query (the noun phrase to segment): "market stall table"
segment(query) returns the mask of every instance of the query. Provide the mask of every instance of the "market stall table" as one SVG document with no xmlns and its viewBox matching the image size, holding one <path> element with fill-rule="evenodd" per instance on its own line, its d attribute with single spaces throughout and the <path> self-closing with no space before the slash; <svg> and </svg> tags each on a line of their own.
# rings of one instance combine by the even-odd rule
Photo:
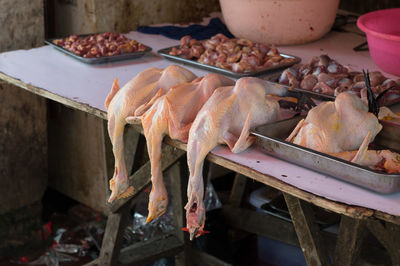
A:
<svg viewBox="0 0 400 266">
<path fill-rule="evenodd" d="M 63 104 L 97 116 L 106 120 L 106 111 L 104 105 L 104 101 L 115 78 L 119 79 L 119 84 L 124 84 L 141 71 L 151 67 L 163 68 L 174 63 L 164 59 L 153 53 L 137 59 L 97 65 L 87 65 L 61 53 L 49 46 L 44 46 L 36 49 L 12 51 L 0 54 L 0 79 L 47 98 Z M 388 195 L 379 194 L 342 181 L 266 155 L 257 148 L 253 147 L 239 154 L 232 154 L 225 146 L 218 146 L 207 156 L 208 160 L 246 176 L 283 191 L 290 210 L 294 216 L 296 203 L 300 209 L 300 216 L 307 212 L 307 207 L 303 206 L 303 200 L 324 208 L 357 220 L 346 223 L 351 225 L 348 229 L 359 227 L 360 219 L 372 217 L 396 224 L 400 224 L 400 192 Z M 364 41 L 364 37 L 351 33 L 332 32 L 317 42 L 300 46 L 280 47 L 282 52 L 299 56 L 306 63 L 313 56 L 325 53 L 334 58 L 345 65 L 349 64 L 358 70 L 362 67 L 371 71 L 378 70 L 367 52 L 355 52 L 351 49 Z M 320 251 L 316 243 L 303 243 L 304 239 L 311 240 L 316 237 L 311 229 L 313 226 L 305 216 L 304 219 L 293 219 L 297 231 L 300 227 L 309 228 L 309 233 L 303 230 L 297 232 L 302 246 L 309 249 L 304 251 L 307 258 L 317 257 L 317 261 L 322 262 Z M 157 35 L 149 35 L 131 31 L 127 36 L 152 47 L 154 51 L 177 44 L 179 42 Z M 185 151 L 186 145 L 180 142 L 168 140 L 167 143 Z M 198 76 L 206 75 L 206 71 L 186 66 L 190 70 Z M 112 210 L 116 211 L 129 200 L 123 200 L 111 206 Z M 179 154 L 169 162 L 172 164 L 183 154 Z M 356 242 L 347 244 L 355 246 Z"/>
</svg>

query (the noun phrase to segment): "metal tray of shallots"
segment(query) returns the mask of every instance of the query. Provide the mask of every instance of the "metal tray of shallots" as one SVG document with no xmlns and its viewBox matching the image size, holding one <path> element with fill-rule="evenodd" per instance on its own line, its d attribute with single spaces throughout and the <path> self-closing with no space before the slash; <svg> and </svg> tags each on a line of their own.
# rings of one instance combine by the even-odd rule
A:
<svg viewBox="0 0 400 266">
<path fill-rule="evenodd" d="M 49 45 L 62 52 L 84 63 L 89 64 L 98 64 L 118 61 L 138 58 L 143 56 L 147 53 L 151 52 L 152 48 L 146 45 L 142 44 L 142 45 L 146 47 L 144 51 L 129 52 L 113 55 L 96 57 L 87 58 L 76 54 L 54 43 L 55 39 L 56 40 L 60 38 L 53 38 L 51 39 L 46 39 L 44 42 Z M 92 35 L 94 34 L 87 34 L 83 35 L 78 35 L 79 38 L 87 37 L 87 36 Z"/>
<path fill-rule="evenodd" d="M 266 75 L 263 79 L 267 80 L 274 83 L 279 84 L 288 89 L 306 94 L 313 98 L 322 100 L 327 101 L 332 101 L 334 100 L 336 96 L 320 93 L 296 87 L 291 88 L 290 86 L 283 84 L 282 84 L 278 82 L 279 78 L 282 73 L 282 71 L 280 72 L 276 72 Z M 378 103 L 382 106 L 389 106 L 400 102 L 400 95 L 396 96 L 396 97 L 389 100 L 381 101 Z"/>
<path fill-rule="evenodd" d="M 231 77 L 238 78 L 250 76 L 258 76 L 263 75 L 284 69 L 300 62 L 301 60 L 299 57 L 291 55 L 280 53 L 281 56 L 285 58 L 290 58 L 294 61 L 280 64 L 270 67 L 264 68 L 254 71 L 240 73 L 234 72 L 230 70 L 214 66 L 201 63 L 191 59 L 188 59 L 177 56 L 170 55 L 169 52 L 174 48 L 179 48 L 180 46 L 178 45 L 158 50 L 158 54 L 159 54 L 167 59 L 177 62 L 193 66 L 214 72 L 231 76 Z"/>
<path fill-rule="evenodd" d="M 381 193 L 388 194 L 400 191 L 400 174 L 390 174 L 380 171 L 375 170 L 356 164 L 310 149 L 285 141 L 300 120 L 305 117 L 296 117 L 260 126 L 255 128 L 252 133 L 256 138 L 257 145 L 267 154 L 334 177 L 363 187 Z M 394 127 L 385 129 L 385 124 L 383 131 L 379 134 L 374 142 L 378 145 L 382 143 L 391 144 L 386 140 L 382 141 L 386 134 L 393 135 L 395 130 L 399 134 L 399 128 Z"/>
</svg>

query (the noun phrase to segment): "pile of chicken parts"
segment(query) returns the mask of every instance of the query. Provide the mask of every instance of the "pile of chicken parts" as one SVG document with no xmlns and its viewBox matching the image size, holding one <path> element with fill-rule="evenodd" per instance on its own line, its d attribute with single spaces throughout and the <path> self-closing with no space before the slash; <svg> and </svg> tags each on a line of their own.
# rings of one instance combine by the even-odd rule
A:
<svg viewBox="0 0 400 266">
<path fill-rule="evenodd" d="M 346 91 L 361 97 L 366 97 L 367 89 L 363 73 L 350 69 L 350 68 L 340 64 L 335 60 L 326 55 L 315 56 L 308 64 L 303 64 L 288 68 L 284 70 L 277 81 L 283 84 L 325 95 L 334 96 Z M 384 91 L 389 90 L 383 96 L 379 103 L 384 104 L 400 98 L 400 79 L 393 79 L 387 78 L 379 71 L 369 73 L 372 92 L 377 96 Z"/>
<path fill-rule="evenodd" d="M 173 47 L 169 53 L 171 55 L 193 60 L 204 64 L 218 67 L 224 69 L 230 70 L 237 73 L 249 72 L 267 69 L 280 65 L 291 64 L 296 60 L 294 58 L 284 57 L 280 54 L 276 47 L 265 45 L 261 43 L 255 43 L 247 39 L 243 39 L 229 38 L 220 33 L 208 39 L 199 41 L 188 35 L 181 38 L 179 47 Z"/>
<path fill-rule="evenodd" d="M 108 120 L 108 129 L 112 144 L 115 158 L 115 171 L 110 183 L 111 195 L 108 202 L 133 195 L 134 188 L 130 186 L 124 156 L 123 136 L 125 124 L 141 121 L 146 139 L 151 166 L 152 189 L 149 198 L 147 223 L 165 213 L 168 202 L 168 197 L 162 174 L 161 163 L 161 148 L 163 137 L 167 135 L 174 139 L 187 143 L 187 160 L 190 176 L 187 190 L 188 202 L 185 207 L 186 211 L 187 228 L 191 238 L 201 236 L 205 222 L 205 207 L 203 202 L 204 188 L 202 173 L 204 160 L 207 154 L 218 144 L 226 144 L 232 152 L 237 153 L 244 151 L 253 143 L 254 138 L 250 133 L 250 129 L 259 125 L 278 120 L 281 114 L 277 96 L 283 96 L 283 91 L 279 85 L 253 77 L 240 78 L 236 82 L 219 74 L 209 74 L 199 78 L 188 70 L 176 65 L 172 65 L 164 69 L 150 68 L 140 73 L 120 89 L 116 79 L 105 102 Z M 329 153 L 338 153 L 364 147 L 381 129 L 378 119 L 367 110 L 365 104 L 357 97 L 348 93 L 338 95 L 336 102 L 323 103 L 311 110 L 307 119 L 300 124 L 291 137 L 297 143 Z M 371 152 L 360 149 L 355 158 L 363 158 Z M 375 154 L 386 158 L 385 152 Z M 332 119 L 319 119 L 328 115 Z"/>
</svg>

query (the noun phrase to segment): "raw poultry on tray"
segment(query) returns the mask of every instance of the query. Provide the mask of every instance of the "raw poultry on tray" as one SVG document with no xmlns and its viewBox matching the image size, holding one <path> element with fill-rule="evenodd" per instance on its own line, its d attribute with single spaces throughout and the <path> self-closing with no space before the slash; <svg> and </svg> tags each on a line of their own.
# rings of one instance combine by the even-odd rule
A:
<svg viewBox="0 0 400 266">
<path fill-rule="evenodd" d="M 324 95 L 335 96 L 346 91 L 359 96 L 365 96 L 367 90 L 363 74 L 358 71 L 354 71 L 347 67 L 340 64 L 335 60 L 326 55 L 322 55 L 313 58 L 308 64 L 297 65 L 297 66 L 288 68 L 282 72 L 277 81 L 279 83 Z M 384 91 L 389 90 L 382 97 L 381 102 L 385 103 L 390 102 L 394 99 L 400 99 L 400 79 L 395 80 L 384 77 L 381 72 L 372 72 L 370 75 L 371 88 L 374 94 L 378 95 Z"/>
<path fill-rule="evenodd" d="M 400 173 L 400 154 L 387 150 L 368 150 L 369 145 L 381 130 L 383 126 L 379 123 L 378 116 L 378 110 L 373 110 L 376 103 L 369 84 L 369 78 L 366 74 L 366 81 L 369 97 L 368 106 L 357 96 L 348 92 L 343 92 L 338 95 L 334 101 L 324 102 L 313 108 L 309 111 L 306 118 L 301 120 L 286 140 L 305 147 L 337 157 L 365 166 L 385 171 L 389 173 Z"/>
<path fill-rule="evenodd" d="M 115 158 L 115 168 L 114 175 L 110 182 L 111 195 L 108 202 L 120 198 L 127 197 L 133 194 L 134 188 L 129 185 L 128 175 L 124 160 L 123 141 L 124 127 L 127 123 L 141 121 L 147 142 L 148 151 L 150 156 L 153 187 L 150 196 L 148 222 L 164 214 L 167 204 L 167 195 L 163 180 L 161 169 L 161 151 L 162 139 L 166 135 L 183 142 L 188 142 L 188 163 L 190 174 L 188 187 L 187 222 L 187 228 L 193 238 L 202 234 L 205 220 L 205 211 L 203 201 L 204 192 L 202 174 L 202 167 L 205 156 L 218 144 L 227 144 L 233 153 L 240 152 L 245 150 L 253 143 L 254 137 L 250 136 L 250 128 L 267 122 L 277 120 L 280 116 L 280 107 L 277 99 L 268 95 L 283 95 L 282 88 L 270 82 L 256 78 L 242 78 L 235 82 L 223 76 L 216 74 L 211 74 L 197 78 L 189 71 L 181 67 L 171 66 L 164 69 L 151 68 L 140 73 L 120 89 L 116 80 L 105 102 L 108 112 L 108 128 Z"/>
<path fill-rule="evenodd" d="M 115 158 L 115 171 L 110 183 L 111 194 L 109 201 L 132 195 L 134 190 L 129 184 L 128 175 L 125 165 L 123 147 L 123 138 L 124 126 L 128 123 L 141 121 L 146 139 L 150 159 L 153 188 L 150 194 L 148 223 L 165 212 L 168 200 L 161 169 L 161 148 L 163 136 L 168 135 L 173 139 L 187 142 L 187 161 L 189 170 L 188 195 L 188 202 L 185 207 L 187 226 L 191 239 L 204 233 L 205 209 L 203 201 L 204 189 L 202 170 L 204 159 L 211 150 L 219 144 L 226 144 L 233 153 L 245 151 L 254 142 L 254 136 L 250 135 L 250 128 L 280 119 L 281 110 L 278 100 L 287 93 L 282 87 L 268 81 L 252 77 L 244 77 L 235 82 L 218 74 L 211 74 L 198 78 L 189 71 L 181 67 L 173 65 L 164 69 L 151 68 L 140 73 L 120 89 L 116 80 L 105 102 L 108 112 L 108 128 Z M 306 119 L 300 122 L 289 138 L 288 141 L 355 162 L 391 172 L 399 172 L 400 159 L 399 155 L 390 151 L 376 151 L 368 150 L 368 145 L 380 131 L 382 127 L 377 118 L 378 110 L 371 104 L 367 106 L 361 98 L 349 92 L 344 92 L 339 94 L 334 102 L 324 102 L 310 110 Z M 367 96 L 369 102 L 376 99 L 370 89 Z"/>
<path fill-rule="evenodd" d="M 194 39 L 190 36 L 185 36 L 181 38 L 179 49 L 175 47 L 168 53 L 171 55 L 193 60 L 204 64 L 218 67 L 224 69 L 230 70 L 237 73 L 249 72 L 267 68 L 281 64 L 292 62 L 294 62 L 294 58 L 286 58 L 281 56 L 278 51 L 277 48 L 259 43 L 255 43 L 246 39 L 230 39 L 222 34 L 217 34 L 209 39 L 200 41 Z"/>
</svg>

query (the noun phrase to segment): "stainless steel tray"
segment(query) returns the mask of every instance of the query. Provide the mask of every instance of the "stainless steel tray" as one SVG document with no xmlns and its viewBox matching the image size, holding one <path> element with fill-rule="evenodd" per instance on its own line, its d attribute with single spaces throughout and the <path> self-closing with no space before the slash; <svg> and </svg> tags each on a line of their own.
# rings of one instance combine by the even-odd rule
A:
<svg viewBox="0 0 400 266">
<path fill-rule="evenodd" d="M 283 120 L 273 123 L 260 126 L 254 129 L 252 133 L 256 138 L 256 143 L 265 153 L 288 161 L 299 165 L 340 179 L 363 187 L 378 192 L 388 194 L 400 191 L 400 174 L 390 174 L 368 168 L 310 149 L 285 141 L 297 124 L 303 117 L 298 116 L 294 118 Z M 385 126 L 383 132 L 378 135 L 375 142 L 379 143 L 382 136 L 385 136 Z M 399 128 L 389 130 L 397 130 L 399 133 Z"/>
<path fill-rule="evenodd" d="M 225 69 L 197 62 L 198 61 L 183 58 L 178 56 L 174 56 L 169 54 L 172 48 L 179 48 L 179 45 L 176 46 L 170 47 L 158 50 L 158 53 L 162 56 L 170 60 L 181 63 L 191 65 L 197 67 L 214 72 L 231 76 L 235 78 L 239 78 L 249 76 L 257 76 L 269 73 L 272 73 L 279 70 L 284 69 L 300 62 L 301 60 L 299 57 L 291 55 L 280 53 L 281 56 L 285 58 L 291 58 L 295 60 L 290 63 L 286 63 L 271 67 L 262 69 L 255 71 L 240 73 L 234 72 L 230 70 Z"/>
<path fill-rule="evenodd" d="M 55 40 L 60 38 L 55 38 L 51 39 L 46 39 L 44 42 L 49 45 L 62 52 L 82 62 L 89 64 L 98 64 L 111 62 L 137 58 L 141 57 L 152 50 L 152 48 L 146 45 L 142 44 L 147 47 L 145 51 L 127 53 L 120 54 L 118 55 L 106 56 L 90 58 L 87 58 L 77 55 L 70 51 L 64 48 L 53 43 L 54 39 Z M 78 35 L 78 37 L 85 37 L 89 35 L 87 34 L 85 35 Z"/>
<path fill-rule="evenodd" d="M 289 89 L 289 88 L 294 91 L 297 91 L 302 93 L 307 94 L 311 97 L 314 98 L 327 101 L 331 101 L 335 99 L 335 96 L 319 93 L 314 92 L 312 91 L 299 88 L 298 87 L 290 88 L 290 86 L 282 84 L 278 82 L 279 78 L 282 73 L 283 69 L 282 71 L 278 72 L 271 73 L 263 78 L 264 79 L 274 83 L 279 84 Z M 398 97 L 392 100 L 381 103 L 381 105 L 388 106 L 392 105 L 396 103 L 400 102 L 400 94 Z"/>
</svg>

